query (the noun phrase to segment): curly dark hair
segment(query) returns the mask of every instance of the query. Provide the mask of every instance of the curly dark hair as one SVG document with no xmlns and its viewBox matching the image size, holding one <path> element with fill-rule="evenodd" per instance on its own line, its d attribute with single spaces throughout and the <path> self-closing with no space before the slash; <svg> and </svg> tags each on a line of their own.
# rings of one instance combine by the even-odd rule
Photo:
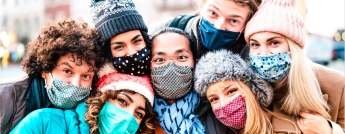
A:
<svg viewBox="0 0 345 134">
<path fill-rule="evenodd" d="M 134 94 L 136 92 L 129 90 L 123 89 L 125 90 L 107 90 L 104 92 L 98 92 L 95 96 L 91 97 L 91 96 L 87 99 L 86 104 L 88 108 L 88 109 L 85 114 L 85 119 L 88 124 L 89 124 L 90 128 L 90 133 L 92 133 L 99 134 L 98 125 L 98 116 L 106 101 L 111 98 L 111 99 L 115 100 L 116 99 L 119 92 L 126 92 Z M 154 117 L 154 112 L 152 107 L 147 99 L 146 100 L 145 112 L 147 112 L 139 125 L 139 130 L 135 133 L 142 134 L 152 134 L 154 131 L 154 127 L 153 123 Z"/>
<path fill-rule="evenodd" d="M 70 59 L 76 61 L 77 65 L 81 65 L 84 60 L 90 68 L 96 71 L 104 64 L 104 58 L 100 55 L 102 55 L 101 47 L 103 44 L 102 40 L 99 34 L 95 28 L 89 27 L 87 23 L 81 20 L 66 19 L 59 21 L 48 21 L 41 31 L 36 39 L 28 43 L 27 46 L 26 56 L 21 63 L 23 69 L 29 76 L 34 77 L 39 75 L 43 72 L 49 72 L 54 69 L 59 58 L 66 55 L 70 53 L 76 56 L 78 59 Z"/>
</svg>

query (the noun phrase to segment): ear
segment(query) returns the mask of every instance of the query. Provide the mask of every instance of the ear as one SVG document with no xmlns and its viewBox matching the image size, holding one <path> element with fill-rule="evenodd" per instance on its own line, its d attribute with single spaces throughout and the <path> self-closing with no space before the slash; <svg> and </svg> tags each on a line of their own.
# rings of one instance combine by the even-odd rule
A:
<svg viewBox="0 0 345 134">
<path fill-rule="evenodd" d="M 41 74 L 42 78 L 46 79 L 48 76 L 47 75 L 49 74 L 43 71 Z"/>
</svg>

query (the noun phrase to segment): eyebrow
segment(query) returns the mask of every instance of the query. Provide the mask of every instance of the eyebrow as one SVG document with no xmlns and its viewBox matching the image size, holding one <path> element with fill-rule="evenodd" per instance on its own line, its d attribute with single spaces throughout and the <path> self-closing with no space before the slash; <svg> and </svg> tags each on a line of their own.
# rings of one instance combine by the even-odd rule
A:
<svg viewBox="0 0 345 134">
<path fill-rule="evenodd" d="M 188 53 L 189 51 L 183 48 L 181 49 L 179 49 L 174 52 L 176 53 L 180 53 L 184 52 L 184 51 Z M 156 55 L 164 55 L 167 53 L 163 52 L 156 52 L 154 53 L 153 53 L 152 57 Z"/>
<path fill-rule="evenodd" d="M 222 92 L 232 86 L 234 86 L 230 84 L 230 85 L 227 86 L 223 88 L 221 92 Z M 212 94 L 208 96 L 206 97 L 208 98 L 215 95 L 216 94 Z"/>
<path fill-rule="evenodd" d="M 266 42 L 268 42 L 276 38 L 282 38 L 278 36 L 273 36 L 275 37 L 272 37 L 266 40 Z"/>
<path fill-rule="evenodd" d="M 63 62 L 58 66 L 65 65 L 69 67 L 69 68 L 73 69 L 73 67 L 67 62 Z"/>
<path fill-rule="evenodd" d="M 125 96 L 129 99 L 131 103 L 133 103 L 133 99 L 127 94 L 122 92 L 119 93 Z"/>
<path fill-rule="evenodd" d="M 140 37 L 141 36 L 143 35 L 140 34 L 138 34 L 132 38 L 131 41 L 133 41 Z M 124 44 L 124 42 L 120 41 L 116 41 L 112 43 L 111 44 L 111 45 L 120 44 Z"/>
</svg>

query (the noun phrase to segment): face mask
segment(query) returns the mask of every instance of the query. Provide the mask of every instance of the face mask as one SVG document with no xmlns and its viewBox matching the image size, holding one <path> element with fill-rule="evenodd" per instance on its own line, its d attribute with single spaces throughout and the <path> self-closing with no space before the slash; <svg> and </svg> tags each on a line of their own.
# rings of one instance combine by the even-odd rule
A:
<svg viewBox="0 0 345 134">
<path fill-rule="evenodd" d="M 124 110 L 115 105 L 112 104 L 108 102 L 106 102 L 99 114 L 98 116 L 98 120 L 99 132 L 102 134 L 135 134 L 139 127 L 139 125 L 133 115 L 130 114 Z"/>
<path fill-rule="evenodd" d="M 151 80 L 154 89 L 159 96 L 165 99 L 177 99 L 183 96 L 189 92 L 191 88 L 192 84 L 193 74 L 193 67 L 185 66 L 179 66 L 174 63 L 169 63 L 169 64 L 162 66 L 158 67 L 154 67 L 151 71 Z"/>
<path fill-rule="evenodd" d="M 214 50 L 218 49 L 227 48 L 233 46 L 236 42 L 241 32 L 235 32 L 223 30 L 215 28 L 212 24 L 205 19 L 203 18 L 201 18 L 200 25 L 199 23 L 198 29 L 200 37 L 202 43 L 206 48 L 210 50 Z"/>
<path fill-rule="evenodd" d="M 246 121 L 246 107 L 244 97 L 243 99 L 242 95 L 240 95 L 227 104 L 222 107 L 213 110 L 213 111 L 216 117 L 219 121 L 225 125 L 236 129 L 240 129 L 244 128 Z"/>
<path fill-rule="evenodd" d="M 282 52 L 284 53 L 280 53 L 269 55 L 263 55 L 265 56 L 257 55 L 249 55 L 250 59 L 250 63 L 252 67 L 254 67 L 257 74 L 262 78 L 270 82 L 274 82 L 281 79 L 285 78 L 287 76 L 291 61 L 290 56 L 290 52 Z"/>
<path fill-rule="evenodd" d="M 53 78 L 51 74 L 50 74 L 52 81 L 52 83 L 50 87 L 46 87 L 47 93 L 48 96 L 53 105 L 54 105 L 59 108 L 65 109 L 69 109 L 74 108 L 80 103 L 85 100 L 88 96 L 92 88 L 90 87 L 88 88 L 69 84 L 60 80 Z"/>
<path fill-rule="evenodd" d="M 114 67 L 116 70 L 122 73 L 133 75 L 137 76 L 148 75 L 150 68 L 149 70 L 150 59 L 151 61 L 150 54 L 151 54 L 150 50 L 146 47 L 144 48 L 138 52 L 130 56 L 120 57 L 113 57 L 112 60 Z"/>
</svg>

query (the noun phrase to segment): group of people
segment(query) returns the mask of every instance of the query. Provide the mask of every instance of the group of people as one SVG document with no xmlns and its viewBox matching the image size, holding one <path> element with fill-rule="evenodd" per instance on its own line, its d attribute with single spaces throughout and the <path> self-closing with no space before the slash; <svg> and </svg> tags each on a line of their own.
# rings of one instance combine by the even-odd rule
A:
<svg viewBox="0 0 345 134">
<path fill-rule="evenodd" d="M 28 74 L 23 77 L 0 81 L 0 133 L 105 133 L 186 134 L 237 134 L 298 133 L 339 134 L 345 132 L 344 107 L 345 77 L 342 73 L 314 63 L 302 54 L 302 50 L 304 46 L 303 21 L 294 8 L 295 0 L 198 0 L 199 11 L 188 19 L 177 17 L 164 21 L 157 22 L 148 28 L 144 22 L 142 16 L 138 13 L 132 0 L 91 0 L 90 11 L 95 28 L 80 20 L 67 19 L 59 21 L 49 21 L 41 30 L 37 38 L 26 45 L 26 54 L 22 62 L 22 68 Z M 177 23 L 180 27 L 172 27 L 171 23 Z"/>
</svg>

